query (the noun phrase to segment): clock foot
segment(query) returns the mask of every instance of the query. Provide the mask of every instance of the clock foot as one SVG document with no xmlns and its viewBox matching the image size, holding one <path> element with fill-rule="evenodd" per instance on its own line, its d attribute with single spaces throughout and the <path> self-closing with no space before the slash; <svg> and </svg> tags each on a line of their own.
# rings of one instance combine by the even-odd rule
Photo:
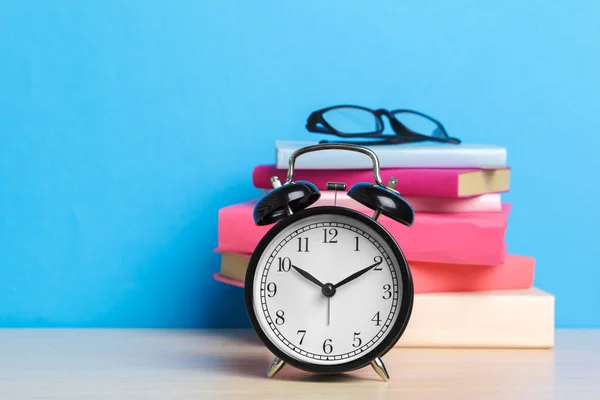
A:
<svg viewBox="0 0 600 400">
<path fill-rule="evenodd" d="M 285 362 L 277 357 L 275 357 L 267 373 L 267 378 L 271 378 L 278 373 L 285 364 Z"/>
<path fill-rule="evenodd" d="M 382 380 L 387 382 L 389 380 L 389 376 L 382 360 L 378 357 L 376 357 L 372 362 L 371 360 L 371 365 L 373 368 L 381 378 Z"/>
</svg>

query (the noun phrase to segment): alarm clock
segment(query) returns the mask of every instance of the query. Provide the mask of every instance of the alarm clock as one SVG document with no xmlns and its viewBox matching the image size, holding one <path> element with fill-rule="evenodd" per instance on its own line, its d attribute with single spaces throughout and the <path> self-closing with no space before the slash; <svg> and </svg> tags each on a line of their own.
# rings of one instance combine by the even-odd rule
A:
<svg viewBox="0 0 600 400">
<path fill-rule="evenodd" d="M 300 148 L 290 156 L 286 181 L 282 184 L 276 176 L 271 178 L 273 189 L 257 202 L 253 212 L 254 222 L 258 225 L 274 224 L 259 242 L 250 258 L 245 278 L 245 299 L 247 312 L 253 328 L 262 342 L 275 356 L 267 374 L 270 379 L 287 363 L 301 370 L 317 373 L 340 373 L 359 369 L 370 364 L 385 382 L 390 378 L 381 358 L 394 346 L 404 332 L 411 315 L 414 293 L 410 270 L 400 245 L 377 220 L 381 214 L 405 226 L 412 226 L 414 215 L 412 208 L 394 189 L 398 179 L 393 178 L 386 184 L 382 183 L 378 158 L 370 149 L 359 145 L 327 143 Z M 309 181 L 293 181 L 295 160 L 303 154 L 324 150 L 344 150 L 362 153 L 370 157 L 373 165 L 374 182 L 355 183 L 346 194 L 359 203 L 373 210 L 373 216 L 342 206 L 314 206 L 320 195 L 318 188 Z M 329 182 L 326 188 L 337 191 L 347 189 L 344 182 Z"/>
</svg>

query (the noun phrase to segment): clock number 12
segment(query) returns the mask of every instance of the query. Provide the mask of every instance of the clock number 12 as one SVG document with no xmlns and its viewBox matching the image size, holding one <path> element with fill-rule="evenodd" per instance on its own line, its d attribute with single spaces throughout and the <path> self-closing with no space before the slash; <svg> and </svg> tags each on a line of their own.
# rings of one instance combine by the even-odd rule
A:
<svg viewBox="0 0 600 400">
<path fill-rule="evenodd" d="M 328 231 L 326 227 L 323 230 L 324 236 L 323 243 L 337 243 L 336 236 L 337 238 L 338 233 L 337 229 L 331 227 Z"/>
</svg>

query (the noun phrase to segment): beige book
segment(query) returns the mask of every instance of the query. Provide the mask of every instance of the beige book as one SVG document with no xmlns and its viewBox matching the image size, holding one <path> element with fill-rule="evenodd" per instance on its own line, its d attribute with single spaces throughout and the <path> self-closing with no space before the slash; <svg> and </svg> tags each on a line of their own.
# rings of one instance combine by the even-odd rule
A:
<svg viewBox="0 0 600 400">
<path fill-rule="evenodd" d="M 408 326 L 396 346 L 408 348 L 424 347 L 466 348 L 554 348 L 554 322 L 555 300 L 554 296 L 537 288 L 532 289 L 471 292 L 436 293 L 415 294 L 413 308 Z M 223 254 L 220 274 L 226 278 L 243 282 L 249 256 L 230 254 Z"/>
<path fill-rule="evenodd" d="M 458 193 L 459 197 L 463 197 L 483 194 L 488 193 L 504 192 L 509 190 L 510 186 L 510 169 L 506 168 L 505 169 L 487 170 L 463 172 L 464 173 L 459 174 L 458 183 Z"/>
<path fill-rule="evenodd" d="M 408 327 L 396 346 L 401 347 L 414 347 L 525 348 L 550 348 L 554 346 L 554 296 L 536 288 L 521 290 L 512 290 L 481 292 L 443 293 L 415 294 L 413 310 Z"/>
</svg>

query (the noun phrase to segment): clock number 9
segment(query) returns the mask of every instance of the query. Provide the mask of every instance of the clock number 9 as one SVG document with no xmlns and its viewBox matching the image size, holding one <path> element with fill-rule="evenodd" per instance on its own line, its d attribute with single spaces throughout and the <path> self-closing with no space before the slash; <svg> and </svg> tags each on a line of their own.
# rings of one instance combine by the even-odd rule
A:
<svg viewBox="0 0 600 400">
<path fill-rule="evenodd" d="M 292 263 L 290 259 L 288 257 L 282 258 L 283 257 L 278 257 L 278 263 L 279 261 L 278 268 L 278 272 L 286 272 L 290 271 Z"/>
<path fill-rule="evenodd" d="M 333 350 L 333 348 L 331 344 L 332 339 L 326 339 L 323 344 L 323 352 L 326 354 L 330 354 Z"/>
<path fill-rule="evenodd" d="M 276 316 L 275 323 L 278 325 L 282 325 L 285 321 L 284 316 L 284 312 L 283 310 L 280 310 L 276 311 Z"/>
<path fill-rule="evenodd" d="M 383 296 L 381 297 L 386 300 L 390 298 L 392 294 L 391 293 L 391 285 L 387 284 L 386 284 L 382 286 L 384 290 L 385 291 Z"/>
<path fill-rule="evenodd" d="M 268 297 L 274 297 L 277 292 L 277 287 L 275 283 L 274 282 L 270 282 L 267 286 Z"/>
</svg>

